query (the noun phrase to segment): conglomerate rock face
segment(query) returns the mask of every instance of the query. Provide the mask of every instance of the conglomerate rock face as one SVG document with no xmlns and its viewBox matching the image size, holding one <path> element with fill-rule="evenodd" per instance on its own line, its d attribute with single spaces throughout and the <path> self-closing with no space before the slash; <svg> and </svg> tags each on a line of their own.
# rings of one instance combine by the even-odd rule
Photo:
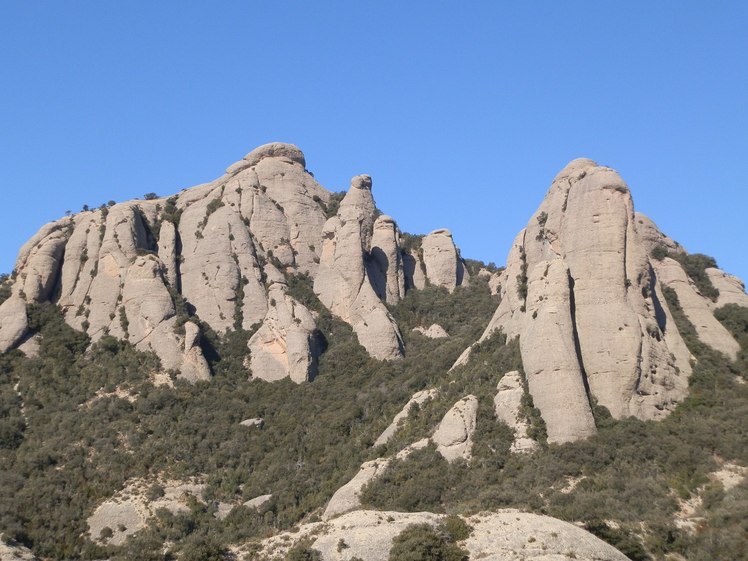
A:
<svg viewBox="0 0 748 561">
<path fill-rule="evenodd" d="M 327 217 L 333 195 L 314 180 L 299 149 L 291 144 L 271 143 L 253 150 L 214 181 L 185 190 L 172 197 L 131 201 L 82 212 L 46 225 L 20 250 L 11 284 L 11 295 L 0 307 L 0 353 L 23 344 L 29 335 L 26 305 L 51 301 L 60 307 L 68 324 L 97 340 L 106 334 L 129 341 L 141 350 L 152 350 L 160 357 L 163 367 L 190 381 L 210 379 L 211 371 L 202 351 L 198 318 L 220 335 L 239 328 L 251 332 L 245 363 L 254 377 L 271 381 L 287 377 L 299 383 L 314 378 L 321 346 L 313 314 L 288 293 L 288 275 L 309 275 L 322 304 L 353 327 L 360 342 L 374 358 L 389 360 L 400 358 L 405 351 L 400 331 L 384 304 L 397 304 L 409 290 L 432 284 L 454 290 L 467 275 L 450 234 L 439 242 L 440 257 L 427 250 L 415 251 L 416 258 L 402 248 L 400 232 L 393 218 L 379 214 L 373 199 L 369 175 L 355 176 L 335 216 Z M 455 270 L 448 282 L 443 281 L 445 267 Z"/>
<path fill-rule="evenodd" d="M 649 257 L 656 245 L 675 253 L 684 249 L 658 231 L 655 225 L 643 215 L 635 214 L 629 188 L 615 171 L 586 159 L 574 160 L 557 175 L 540 207 L 513 242 L 500 283 L 501 302 L 481 340 L 500 330 L 511 339 L 518 337 L 529 390 L 547 425 L 549 442 L 564 442 L 586 437 L 596 432 L 591 406 L 592 399 L 607 408 L 615 418 L 634 416 L 644 419 L 660 419 L 686 396 L 692 359 L 662 295 L 662 284 L 675 289 L 686 314 L 694 323 L 703 341 L 733 358 L 738 348 L 734 340 L 717 321 L 707 300 L 695 291 L 677 261 L 667 258 L 661 261 Z M 730 301 L 743 301 L 739 284 L 713 271 L 709 276 L 734 288 Z M 455 365 L 468 361 L 471 349 L 466 349 Z"/>
<path fill-rule="evenodd" d="M 352 326 L 359 341 L 371 356 L 383 360 L 393 360 L 402 357 L 404 353 L 402 336 L 393 318 L 373 288 L 362 255 L 366 255 L 370 249 L 374 222 L 372 218 L 375 208 L 371 190 L 371 178 L 367 176 L 357 176 L 352 179 L 350 189 L 340 203 L 338 213 L 326 222 L 322 234 L 323 238 L 319 269 L 315 279 L 314 289 L 321 302 L 335 315 Z"/>
</svg>

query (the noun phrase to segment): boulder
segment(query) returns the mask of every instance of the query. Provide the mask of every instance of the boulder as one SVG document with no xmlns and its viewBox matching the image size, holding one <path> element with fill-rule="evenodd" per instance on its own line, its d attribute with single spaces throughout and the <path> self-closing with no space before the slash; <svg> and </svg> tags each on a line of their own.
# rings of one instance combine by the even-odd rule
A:
<svg viewBox="0 0 748 561">
<path fill-rule="evenodd" d="M 472 446 L 472 436 L 475 430 L 478 405 L 478 401 L 475 396 L 469 395 L 454 404 L 452 408 L 446 413 L 432 437 L 433 442 L 437 445 L 437 450 L 449 463 L 459 459 L 470 459 Z"/>
<path fill-rule="evenodd" d="M 438 390 L 434 389 L 420 391 L 414 394 L 398 414 L 396 414 L 391 423 L 382 433 L 373 444 L 374 447 L 385 444 L 392 438 L 402 422 L 406 420 L 412 407 L 416 405 L 420 406 L 437 396 Z"/>
<path fill-rule="evenodd" d="M 272 494 L 264 494 L 266 495 L 261 495 L 253 498 L 244 502 L 243 505 L 249 508 L 259 509 L 262 506 L 271 500 L 273 496 Z"/>
<path fill-rule="evenodd" d="M 427 278 L 431 284 L 440 287 L 445 287 L 451 293 L 458 285 L 467 284 L 468 276 L 453 240 L 451 232 L 446 229 L 438 229 L 425 236 L 422 243 L 423 259 Z"/>
<path fill-rule="evenodd" d="M 372 287 L 379 298 L 389 304 L 397 304 L 405 294 L 405 278 L 403 268 L 402 255 L 399 245 L 400 234 L 396 224 L 390 216 L 381 215 L 374 221 L 371 247 L 367 264 L 367 271 Z"/>
<path fill-rule="evenodd" d="M 511 371 L 503 375 L 497 386 L 497 393 L 494 398 L 494 409 L 497 419 L 503 422 L 513 429 L 515 436 L 511 448 L 511 452 L 528 452 L 537 448 L 537 442 L 528 437 L 529 424 L 522 414 L 522 403 L 525 391 L 518 371 Z"/>
<path fill-rule="evenodd" d="M 448 338 L 449 335 L 444 328 L 437 324 L 433 324 L 428 328 L 421 326 L 414 327 L 412 331 L 417 332 L 426 337 L 434 339 L 444 338 Z"/>
<path fill-rule="evenodd" d="M 360 504 L 359 494 L 365 485 L 382 475 L 389 465 L 391 459 L 387 458 L 379 458 L 374 460 L 366 462 L 362 464 L 358 473 L 347 483 L 336 491 L 327 506 L 322 516 L 322 520 L 328 520 L 334 516 L 358 508 Z"/>
</svg>

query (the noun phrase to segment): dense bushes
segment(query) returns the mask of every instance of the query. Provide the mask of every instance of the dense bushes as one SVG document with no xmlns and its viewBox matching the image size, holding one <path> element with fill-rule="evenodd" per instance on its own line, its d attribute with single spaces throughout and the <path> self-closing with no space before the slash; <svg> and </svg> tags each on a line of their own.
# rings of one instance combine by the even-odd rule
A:
<svg viewBox="0 0 748 561">
<path fill-rule="evenodd" d="M 412 524 L 395 537 L 388 557 L 389 561 L 468 561 L 467 551 L 456 545 L 454 536 L 439 529 L 434 529 L 431 525 L 424 523 L 422 524 Z"/>
</svg>

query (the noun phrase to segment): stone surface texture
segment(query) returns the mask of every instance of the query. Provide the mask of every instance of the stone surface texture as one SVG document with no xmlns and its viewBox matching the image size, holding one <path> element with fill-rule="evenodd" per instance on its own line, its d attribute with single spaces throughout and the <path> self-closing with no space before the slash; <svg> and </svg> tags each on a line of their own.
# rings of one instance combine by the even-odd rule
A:
<svg viewBox="0 0 748 561">
<path fill-rule="evenodd" d="M 369 252 L 372 236 L 374 204 L 371 192 L 371 179 L 367 176 L 357 176 L 352 179 L 350 188 L 340 204 L 337 215 L 327 220 L 322 233 L 323 241 L 319 267 L 314 284 L 314 289 L 320 300 L 334 315 L 351 325 L 359 341 L 371 356 L 381 360 L 394 360 L 402 357 L 404 353 L 403 340 L 398 326 L 370 283 L 363 255 Z"/>
<path fill-rule="evenodd" d="M 497 393 L 494 398 L 494 409 L 496 417 L 514 430 L 515 436 L 511 448 L 511 452 L 528 452 L 537 448 L 537 442 L 528 437 L 529 424 L 527 420 L 522 414 L 522 402 L 525 392 L 519 371 L 511 371 L 503 375 L 497 386 Z"/>
<path fill-rule="evenodd" d="M 422 326 L 418 326 L 412 329 L 415 332 L 417 332 L 426 337 L 434 339 L 447 338 L 449 337 L 449 335 L 444 328 L 437 324 L 433 324 L 427 328 Z"/>
<path fill-rule="evenodd" d="M 432 439 L 437 446 L 437 451 L 449 462 L 461 459 L 469 460 L 471 456 L 472 442 L 472 437 L 475 430 L 478 405 L 478 401 L 475 396 L 469 395 L 455 403 L 451 409 L 446 413 L 433 435 Z"/>
<path fill-rule="evenodd" d="M 312 380 L 317 372 L 317 359 L 319 355 L 315 322 L 308 309 L 288 295 L 285 283 L 272 283 L 268 289 L 269 301 L 269 308 L 260 328 L 249 340 L 250 366 L 253 377 L 270 381 L 290 377 L 292 381 L 299 383 Z"/>
<path fill-rule="evenodd" d="M 420 391 L 414 394 L 401 411 L 396 414 L 391 423 L 382 433 L 373 444 L 374 447 L 385 444 L 390 440 L 400 426 L 407 418 L 412 407 L 416 405 L 419 406 L 432 399 L 438 394 L 438 390 L 434 389 Z"/>
<path fill-rule="evenodd" d="M 611 546 L 580 527 L 550 517 L 508 509 L 504 509 L 497 512 L 481 513 L 463 519 L 473 529 L 470 538 L 458 544 L 468 550 L 469 558 L 493 561 L 561 561 L 571 559 L 579 561 L 627 561 L 627 557 Z M 319 551 L 324 561 L 348 561 L 356 557 L 368 561 L 387 561 L 394 538 L 412 524 L 428 524 L 435 527 L 444 516 L 427 512 L 414 513 L 356 510 L 330 520 L 302 525 L 297 532 L 285 532 L 262 541 L 261 558 L 282 558 L 292 546 L 300 540 L 310 538 L 312 548 Z M 348 546 L 343 549 L 337 547 L 341 540 Z"/>
<path fill-rule="evenodd" d="M 573 160 L 557 175 L 540 207 L 514 241 L 500 280 L 501 301 L 481 340 L 501 330 L 510 339 L 519 338 L 529 390 L 546 423 L 550 442 L 566 442 L 590 436 L 596 430 L 590 404 L 592 397 L 616 418 L 635 416 L 642 419 L 660 419 L 669 413 L 686 395 L 692 360 L 662 295 L 661 283 L 678 282 L 661 277 L 668 273 L 666 267 L 650 257 L 651 249 L 660 244 L 672 251 L 684 251 L 643 215 L 635 214 L 629 188 L 615 171 L 585 159 Z M 454 367 L 468 362 L 471 352 L 467 348 Z"/>
<path fill-rule="evenodd" d="M 452 293 L 458 285 L 468 285 L 469 277 L 466 271 L 458 250 L 454 243 L 451 232 L 446 229 L 438 229 L 424 237 L 422 243 L 423 259 L 426 275 L 430 283 L 435 286 L 447 288 Z"/>
</svg>

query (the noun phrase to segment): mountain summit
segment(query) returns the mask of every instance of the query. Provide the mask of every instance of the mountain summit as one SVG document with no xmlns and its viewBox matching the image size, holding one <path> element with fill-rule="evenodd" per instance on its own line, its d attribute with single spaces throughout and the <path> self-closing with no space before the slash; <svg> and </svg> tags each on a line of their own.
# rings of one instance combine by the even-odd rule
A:
<svg viewBox="0 0 748 561">
<path fill-rule="evenodd" d="M 131 201 L 80 213 L 46 225 L 20 250 L 12 280 L 12 294 L 0 307 L 0 353 L 18 345 L 31 350 L 25 307 L 31 303 L 52 302 L 60 307 L 68 324 L 87 333 L 94 342 L 107 334 L 128 341 L 140 349 L 155 351 L 165 368 L 190 381 L 210 380 L 211 372 L 200 346 L 201 324 L 221 335 L 234 328 L 254 331 L 247 350 L 247 367 L 254 377 L 273 381 L 287 376 L 298 383 L 314 378 L 321 342 L 312 313 L 288 293 L 287 275 L 311 275 L 318 298 L 333 314 L 349 324 L 372 357 L 395 361 L 404 354 L 402 335 L 384 303 L 396 303 L 407 289 L 431 283 L 451 289 L 469 280 L 450 232 L 438 229 L 424 239 L 423 247 L 404 250 L 395 220 L 380 213 L 373 202 L 371 177 L 355 176 L 345 196 L 326 191 L 305 168 L 304 154 L 292 144 L 272 143 L 253 150 L 213 182 L 187 189 L 171 197 Z"/>
</svg>

